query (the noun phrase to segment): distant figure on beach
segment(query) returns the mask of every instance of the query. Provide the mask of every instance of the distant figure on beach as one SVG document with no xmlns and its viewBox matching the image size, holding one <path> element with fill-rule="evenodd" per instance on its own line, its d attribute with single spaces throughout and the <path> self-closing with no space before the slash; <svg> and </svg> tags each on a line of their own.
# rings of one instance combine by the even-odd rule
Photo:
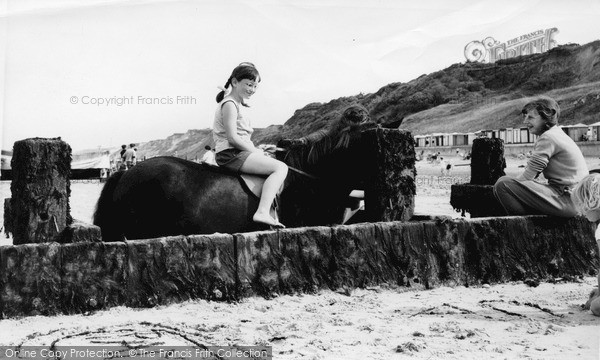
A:
<svg viewBox="0 0 600 360">
<path fill-rule="evenodd" d="M 600 220 L 600 174 L 596 173 L 592 173 L 585 177 L 574 189 L 572 195 L 573 200 L 579 212 L 585 216 L 588 220 L 597 224 Z M 598 277 L 598 287 L 591 292 L 589 299 L 585 306 L 586 309 L 590 309 L 595 316 L 600 316 L 600 271 Z M 596 238 L 597 244 L 600 252 L 600 239 Z"/>
<path fill-rule="evenodd" d="M 452 165 L 442 157 L 439 158 L 440 161 L 439 166 L 440 164 L 441 174 L 443 176 L 449 176 Z"/>
<path fill-rule="evenodd" d="M 215 156 L 214 152 L 209 145 L 206 145 L 205 147 L 205 151 L 206 150 L 201 159 L 201 162 L 206 163 L 212 165 L 217 165 L 216 161 L 215 160 Z"/>
<path fill-rule="evenodd" d="M 243 114 L 243 108 L 248 106 L 245 101 L 255 93 L 261 78 L 256 68 L 252 63 L 244 62 L 236 67 L 226 82 L 224 88 L 215 98 L 218 103 L 213 126 L 213 137 L 215 142 L 216 160 L 218 165 L 236 172 L 267 176 L 263 186 L 257 211 L 253 216 L 253 221 L 266 224 L 275 227 L 285 227 L 270 215 L 270 210 L 276 195 L 282 186 L 289 170 L 286 164 L 278 160 L 264 155 L 263 151 L 254 146 L 250 138 L 254 130 Z"/>
<path fill-rule="evenodd" d="M 441 155 L 441 153 L 439 152 L 436 153 L 431 155 L 427 157 L 429 163 L 430 162 L 435 164 L 439 164 Z"/>
<path fill-rule="evenodd" d="M 126 169 L 129 169 L 135 165 L 136 161 L 136 155 L 135 144 L 132 143 L 128 149 L 125 152 L 123 156 L 125 164 L 126 164 Z"/>
<path fill-rule="evenodd" d="M 456 150 L 457 155 L 463 160 L 469 160 L 471 156 L 471 152 L 470 151 L 466 152 L 458 149 L 459 150 Z"/>
<path fill-rule="evenodd" d="M 440 151 L 439 153 L 438 151 L 433 160 L 436 165 L 440 163 L 442 159 Z"/>
<path fill-rule="evenodd" d="M 516 177 L 504 176 L 498 179 L 494 187 L 494 193 L 508 215 L 517 215 L 538 214 L 562 217 L 571 217 L 576 215 L 577 211 L 571 198 L 570 194 L 575 185 L 589 173 L 585 160 L 581 151 L 574 141 L 563 131 L 558 126 L 558 120 L 560 113 L 559 105 L 554 99 L 547 97 L 541 97 L 526 104 L 521 111 L 526 125 L 531 133 L 538 136 L 524 172 Z M 536 180 L 541 173 L 548 181 L 547 185 Z"/>
<path fill-rule="evenodd" d="M 127 149 L 127 145 L 123 144 L 122 146 L 121 144 L 120 159 L 117 165 L 118 165 L 118 170 L 125 170 L 127 169 L 124 155 Z"/>
</svg>

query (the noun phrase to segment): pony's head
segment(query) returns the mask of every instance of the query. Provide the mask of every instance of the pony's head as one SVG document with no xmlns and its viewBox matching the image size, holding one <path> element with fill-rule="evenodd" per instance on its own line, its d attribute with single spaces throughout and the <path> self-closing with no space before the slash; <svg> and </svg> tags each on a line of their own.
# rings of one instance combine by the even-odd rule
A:
<svg viewBox="0 0 600 360">
<path fill-rule="evenodd" d="M 303 166 L 317 163 L 335 151 L 346 149 L 360 138 L 360 134 L 364 131 L 378 126 L 371 118 L 366 108 L 359 104 L 354 104 L 347 107 L 336 121 L 326 130 L 320 130 L 307 136 L 297 139 L 283 139 L 278 143 L 278 147 L 287 149 L 286 150 L 283 160 L 291 166 Z"/>
<path fill-rule="evenodd" d="M 279 141 L 278 147 L 287 149 L 277 154 L 278 159 L 284 161 L 290 168 L 281 199 L 281 220 L 295 226 L 300 226 L 341 223 L 350 191 L 363 188 L 368 161 L 362 138 L 363 131 L 377 127 L 371 119 L 367 110 L 362 105 L 352 105 L 345 109 L 331 126 L 326 130 L 321 130 L 299 139 Z"/>
<path fill-rule="evenodd" d="M 334 125 L 331 130 L 331 133 L 338 134 L 339 138 L 335 147 L 338 148 L 347 148 L 353 138 L 360 136 L 360 133 L 365 130 L 376 127 L 376 125 L 372 120 L 367 110 L 361 105 L 355 104 L 346 108 L 339 119 Z"/>
</svg>

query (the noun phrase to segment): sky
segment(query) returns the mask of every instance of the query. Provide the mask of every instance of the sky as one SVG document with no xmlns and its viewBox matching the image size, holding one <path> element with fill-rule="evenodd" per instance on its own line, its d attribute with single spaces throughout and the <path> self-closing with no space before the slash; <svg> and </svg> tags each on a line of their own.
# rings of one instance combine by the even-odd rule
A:
<svg viewBox="0 0 600 360">
<path fill-rule="evenodd" d="M 14 141 L 34 137 L 60 137 L 77 150 L 111 147 L 165 138 L 175 133 L 211 127 L 216 107 L 215 97 L 237 64 L 248 61 L 255 64 L 261 75 L 261 82 L 246 114 L 254 127 L 282 124 L 298 109 L 315 102 L 325 103 L 339 97 L 373 93 L 389 83 L 406 82 L 457 63 L 465 63 L 464 48 L 470 41 L 492 37 L 501 43 L 541 29 L 558 28 L 555 38 L 558 44 L 575 43 L 583 44 L 600 39 L 600 0 L 501 0 L 305 0 L 201 0 L 197 1 L 53 0 L 0 0 L 0 110 L 2 134 L 0 148 L 10 150 Z"/>
</svg>

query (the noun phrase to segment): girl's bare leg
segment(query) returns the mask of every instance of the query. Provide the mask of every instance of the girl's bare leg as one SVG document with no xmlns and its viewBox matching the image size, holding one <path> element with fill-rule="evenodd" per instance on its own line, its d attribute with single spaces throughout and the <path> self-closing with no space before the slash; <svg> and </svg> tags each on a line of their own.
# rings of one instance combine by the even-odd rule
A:
<svg viewBox="0 0 600 360">
<path fill-rule="evenodd" d="M 287 165 L 282 162 L 257 152 L 250 154 L 242 166 L 240 170 L 245 173 L 261 175 L 266 175 L 268 176 L 264 183 L 257 211 L 253 216 L 253 221 L 273 226 L 282 227 L 284 226 L 270 216 L 270 209 L 276 195 L 283 183 L 287 175 L 288 169 Z"/>
</svg>

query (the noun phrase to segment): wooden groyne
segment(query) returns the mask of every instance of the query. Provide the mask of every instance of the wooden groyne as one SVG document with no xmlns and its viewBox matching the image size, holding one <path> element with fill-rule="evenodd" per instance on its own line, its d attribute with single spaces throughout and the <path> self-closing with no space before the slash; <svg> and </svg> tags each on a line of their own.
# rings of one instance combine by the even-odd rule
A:
<svg viewBox="0 0 600 360">
<path fill-rule="evenodd" d="M 270 297 L 276 294 L 311 293 L 320 289 L 338 289 L 342 287 L 362 287 L 385 284 L 416 289 L 427 289 L 439 286 L 475 285 L 528 279 L 547 279 L 595 274 L 599 264 L 594 234 L 595 226 L 584 218 L 562 219 L 542 216 L 469 219 L 424 218 L 417 221 L 366 223 L 346 226 L 297 228 L 253 233 L 180 236 L 112 243 L 95 242 L 26 244 L 0 247 L 0 311 L 3 318 L 37 315 L 80 313 L 122 305 L 134 307 L 147 307 L 192 299 L 235 300 L 254 295 Z"/>
<path fill-rule="evenodd" d="M 13 198 L 5 203 L 11 230 L 22 227 L 25 238 L 16 245 L 0 247 L 0 318 L 36 315 L 83 313 L 115 306 L 148 307 L 191 299 L 233 301 L 255 295 L 269 297 L 279 294 L 309 293 L 324 289 L 350 288 L 384 284 L 415 289 L 428 289 L 443 285 L 475 285 L 516 280 L 580 276 L 594 274 L 599 264 L 594 236 L 595 225 L 583 218 L 563 219 L 541 216 L 482 218 L 468 220 L 445 217 L 413 217 L 415 188 L 414 151 L 410 134 L 377 128 L 367 136 L 375 176 L 367 182 L 365 200 L 370 222 L 346 226 L 297 227 L 284 230 L 235 234 L 192 235 L 120 242 L 102 242 L 99 227 L 77 222 L 71 224 L 68 202 L 68 170 L 60 178 L 41 172 L 69 162 L 52 160 L 31 168 L 22 181 L 23 186 L 51 189 L 38 198 L 29 199 L 26 192 L 13 191 Z M 482 168 L 488 169 L 502 158 L 501 152 L 482 151 Z M 61 191 L 43 185 L 46 179 L 60 179 Z M 46 143 L 48 139 L 31 139 L 33 144 L 24 150 Z M 49 197 L 60 200 L 59 207 L 44 201 Z M 19 201 L 31 206 L 31 210 L 18 210 Z M 18 214 L 36 214 L 27 218 Z M 495 174 L 485 169 L 484 175 Z M 473 162 L 478 163 L 474 153 Z"/>
<path fill-rule="evenodd" d="M 505 175 L 504 170 L 506 166 L 504 155 L 504 142 L 499 139 L 482 138 L 474 140 L 471 162 L 471 179 L 470 183 L 460 184 L 455 184 L 451 186 L 450 204 L 456 211 L 461 211 L 463 216 L 468 212 L 472 218 L 478 217 L 501 216 L 506 214 L 502 206 L 496 198 L 493 192 L 493 188 L 495 183 L 500 177 Z"/>
</svg>

